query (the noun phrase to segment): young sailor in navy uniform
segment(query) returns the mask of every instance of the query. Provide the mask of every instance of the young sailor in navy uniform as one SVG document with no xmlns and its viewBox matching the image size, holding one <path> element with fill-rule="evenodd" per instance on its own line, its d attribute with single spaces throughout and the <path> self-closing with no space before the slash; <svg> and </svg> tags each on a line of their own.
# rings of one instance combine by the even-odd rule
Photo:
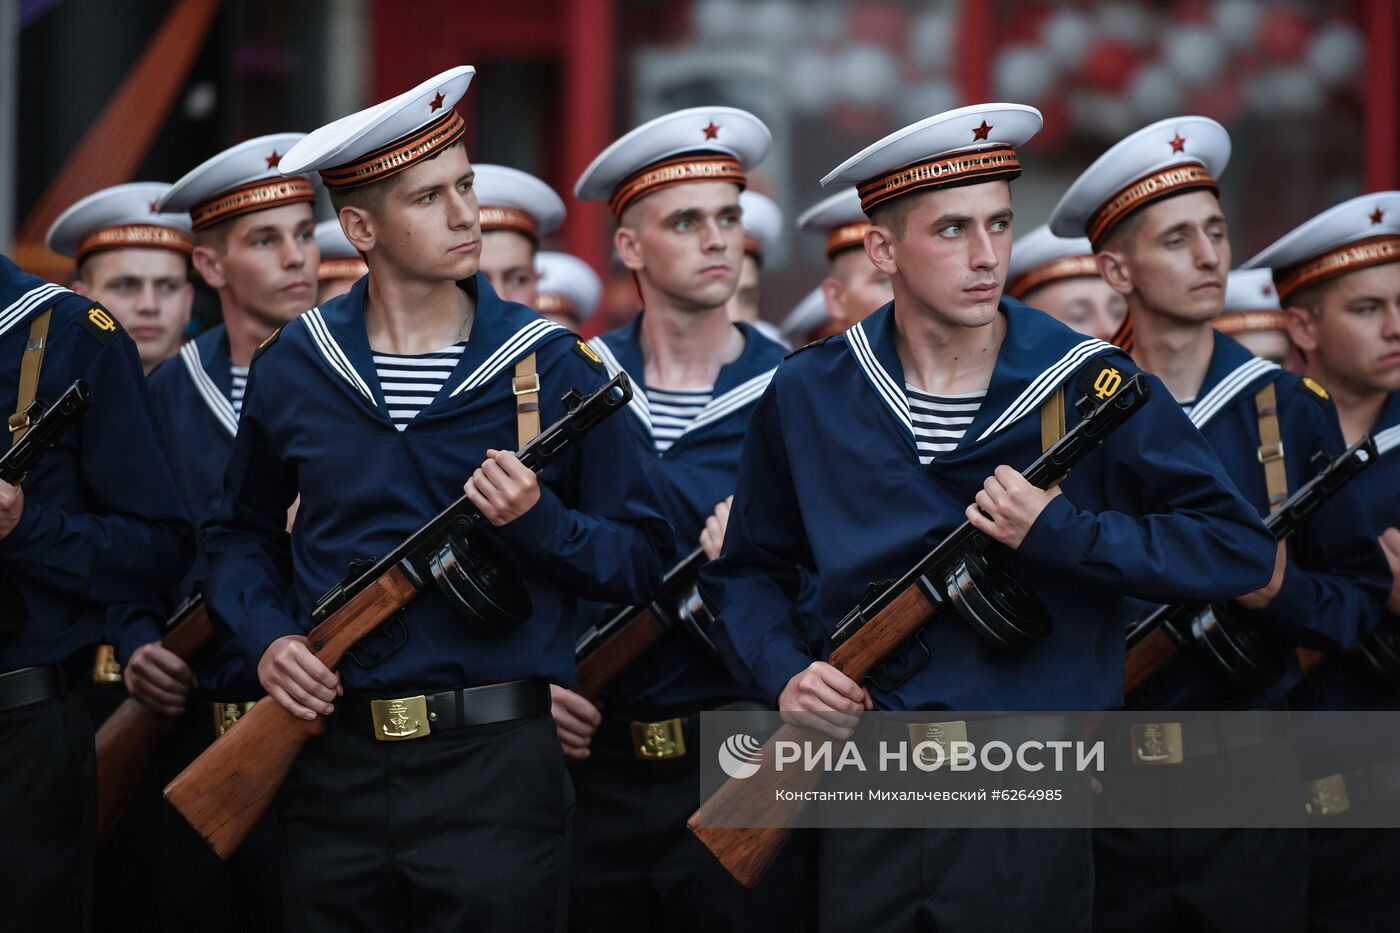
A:
<svg viewBox="0 0 1400 933">
<path fill-rule="evenodd" d="M 719 553 L 747 418 L 785 351 L 746 322 L 731 322 L 725 308 L 735 291 L 746 250 L 740 198 L 748 172 L 767 155 L 771 139 L 767 127 L 751 113 L 727 107 L 697 107 L 661 116 L 614 141 L 584 172 L 575 189 L 583 200 L 608 200 L 619 225 L 613 243 L 620 260 L 635 276 L 644 309 L 634 322 L 590 342 L 610 371 L 626 370 L 638 391 L 623 418 L 656 483 L 682 555 L 701 545 L 712 558 Z M 792 893 L 806 882 L 799 845 L 756 893 L 741 890 L 684 826 L 699 795 L 698 712 L 740 704 L 763 709 L 761 692 L 736 682 L 713 652 L 689 632 L 676 629 L 621 673 L 603 694 L 602 712 L 576 693 L 555 688 L 555 715 L 567 755 L 579 760 L 573 770 L 577 793 L 570 929 L 615 930 L 657 917 L 661 929 L 804 929 L 803 899 Z M 654 749 L 636 737 L 658 734 L 669 739 Z"/>
<path fill-rule="evenodd" d="M 870 222 L 862 210 L 860 197 L 854 188 L 847 187 L 823 199 L 803 213 L 797 220 L 798 228 L 825 236 L 824 252 L 827 262 L 827 275 L 819 286 L 825 303 L 828 330 L 811 327 L 811 339 L 842 332 L 890 301 L 892 294 L 889 277 L 869 260 L 864 251 L 864 236 Z"/>
<path fill-rule="evenodd" d="M 1088 238 L 1058 238 L 1043 225 L 1018 238 L 1013 244 L 1006 294 L 1041 310 L 1080 333 L 1110 341 L 1119 328 L 1126 313 L 1126 301 L 1100 277 Z"/>
<path fill-rule="evenodd" d="M 359 254 L 346 238 L 337 217 L 315 224 L 315 237 L 320 255 L 320 262 L 317 273 L 318 287 L 317 304 L 324 303 L 347 292 L 367 271 L 367 266 Z"/>
<path fill-rule="evenodd" d="M 1228 478 L 1263 517 L 1317 472 L 1316 455 L 1337 456 L 1344 448 L 1335 412 L 1325 392 L 1251 353 L 1211 325 L 1221 312 L 1231 256 L 1227 223 L 1218 198 L 1217 180 L 1227 164 L 1231 143 L 1224 128 L 1209 118 L 1187 116 L 1157 122 L 1122 140 L 1092 164 L 1067 191 L 1051 215 L 1050 228 L 1059 236 L 1089 236 L 1102 277 L 1128 300 L 1133 361 L 1159 377 L 1220 458 Z M 1265 688 L 1247 687 L 1215 670 L 1205 651 L 1185 651 L 1126 700 L 1134 709 L 1276 709 L 1299 676 L 1294 646 L 1348 649 L 1375 623 L 1388 586 L 1385 566 L 1354 487 L 1346 487 L 1308 517 L 1278 553 L 1270 583 L 1235 600 L 1287 668 L 1283 678 Z M 1105 930 L 1179 929 L 1184 925 L 1253 924 L 1277 929 L 1300 928 L 1306 871 L 1302 833 L 1237 830 L 1114 830 L 1097 835 L 1096 927 Z M 1222 732 L 1215 753 L 1186 756 L 1163 781 L 1186 782 L 1219 767 L 1214 756 L 1227 756 L 1233 770 L 1257 769 L 1262 780 L 1218 789 L 1235 797 L 1242 826 L 1271 815 L 1283 825 L 1298 821 L 1296 766 L 1284 724 L 1273 719 L 1273 727 Z M 1158 793 L 1154 785 L 1136 781 L 1132 795 L 1115 802 L 1115 787 L 1107 786 L 1101 803 L 1107 808 Z M 1202 741 L 1183 725 L 1182 749 Z"/>
<path fill-rule="evenodd" d="M 783 213 L 777 203 L 764 194 L 746 189 L 740 193 L 739 202 L 743 214 L 744 256 L 736 289 L 725 308 L 731 321 L 748 323 L 773 340 L 777 339 L 776 328 L 762 319 L 762 274 L 765 261 L 771 262 L 782 236 L 783 228 Z"/>
<path fill-rule="evenodd" d="M 1304 358 L 1307 377 L 1325 387 L 1337 408 L 1344 440 L 1349 444 L 1370 432 L 1381 456 L 1353 482 L 1388 561 L 1392 578 L 1384 613 L 1373 637 L 1387 640 L 1393 658 L 1400 630 L 1400 192 L 1388 191 L 1353 198 L 1314 217 L 1244 264 L 1246 269 L 1271 268 L 1280 304 L 1287 309 L 1289 334 Z M 1328 931 L 1383 929 L 1394 923 L 1394 866 L 1400 857 L 1400 830 L 1367 828 L 1400 824 L 1400 730 L 1389 728 L 1385 734 L 1337 735 L 1320 723 L 1306 723 L 1310 730 L 1300 734 L 1308 814 L 1308 921 L 1311 930 Z M 1365 653 L 1354 651 L 1324 658 L 1291 694 L 1293 707 L 1312 710 L 1395 710 L 1400 707 L 1400 688 L 1393 665 L 1388 678 L 1365 660 Z"/>
<path fill-rule="evenodd" d="M 158 209 L 185 217 L 194 230 L 193 260 L 205 281 L 217 288 L 224 322 L 182 346 L 176 358 L 149 378 L 153 408 L 188 513 L 198 527 L 213 516 L 219 503 L 253 352 L 276 328 L 313 304 L 320 251 L 314 241 L 313 178 L 283 178 L 275 163 L 303 134 L 287 133 L 250 139 L 212 157 L 157 194 Z M 163 744 L 145 791 L 158 791 L 229 727 L 262 693 L 252 669 L 239 653 L 210 643 L 191 666 L 160 644 L 162 626 L 176 604 L 207 585 L 207 554 L 201 545 L 193 567 L 169 599 L 126 607 L 118 645 L 129 690 L 146 706 L 176 720 L 173 735 Z M 263 819 L 241 848 L 226 862 L 216 857 L 174 810 L 158 802 L 153 812 L 156 823 L 156 850 L 135 886 L 146 889 L 138 909 L 154 930 L 279 928 L 278 842 L 274 819 Z"/>
<path fill-rule="evenodd" d="M 504 165 L 476 164 L 474 185 L 480 207 L 480 223 L 482 231 L 481 271 L 502 300 L 534 307 L 538 296 L 537 252 L 541 240 L 555 232 L 565 219 L 565 208 L 562 200 L 546 183 L 527 173 Z"/>
<path fill-rule="evenodd" d="M 1292 369 L 1292 348 L 1288 328 L 1288 316 L 1280 305 L 1271 270 L 1265 268 L 1254 267 L 1232 270 L 1227 279 L 1222 315 L 1213 322 L 1217 329 L 1229 335 L 1256 356 Z"/>
<path fill-rule="evenodd" d="M 533 307 L 543 317 L 577 332 L 597 309 L 602 296 L 603 284 L 597 273 L 583 260 L 567 253 L 542 251 L 536 255 L 536 269 L 538 277 L 537 296 Z"/>
<path fill-rule="evenodd" d="M 1125 379 L 1136 371 L 1125 355 L 1001 294 L 1012 241 L 1010 181 L 1021 173 L 1016 148 L 1040 130 L 1040 113 L 1016 104 L 987 104 L 937 114 L 877 142 L 829 174 L 823 184 L 856 184 L 872 224 L 864 243 L 868 257 L 892 279 L 896 299 L 842 335 L 814 343 L 785 360 L 751 417 L 722 557 L 701 575 L 720 619 L 715 640 L 740 671 L 784 711 L 1104 709 L 1120 702 L 1123 658 L 1121 618 L 1125 594 L 1211 599 L 1247 592 L 1266 582 L 1275 548 L 1253 511 L 1220 477 L 1221 464 L 1158 383 L 1149 401 L 1053 492 L 1032 487 L 1019 472 L 1042 452 L 1042 408 L 1063 386 L 1069 403 L 1113 371 Z M 896 930 L 969 928 L 1083 930 L 1088 926 L 1093 882 L 1089 830 L 858 830 L 820 832 L 818 880 L 822 929 Z M 821 623 L 829 630 L 866 595 L 868 585 L 903 573 L 965 519 L 1006 549 L 1006 568 L 1040 598 L 1052 620 L 1053 636 L 1025 655 L 1010 657 L 991 650 L 965 625 L 937 622 L 924 634 L 932 659 L 891 691 L 853 682 L 804 644 L 795 610 L 800 567 L 817 574 Z"/>
<path fill-rule="evenodd" d="M 0 876 L 6 878 L 2 926 L 17 930 L 86 930 L 91 921 L 96 825 L 93 725 L 77 685 L 89 677 L 93 646 L 102 640 L 109 605 L 158 597 L 176 584 L 193 556 L 193 535 L 152 418 L 138 350 L 109 312 L 93 301 L 25 273 L 6 257 L 0 255 L 0 404 L 11 417 L 8 447 L 28 430 L 21 413 L 34 398 L 52 404 L 80 377 L 89 384 L 93 402 L 78 424 L 15 486 L 0 479 L 0 760 Z"/>
<path fill-rule="evenodd" d="M 562 921 L 572 794 L 549 710 L 549 682 L 572 682 L 574 598 L 635 603 L 652 593 L 670 556 L 669 532 L 621 415 L 604 422 L 537 478 L 512 452 L 527 433 L 560 419 L 566 390 L 590 391 L 607 381 L 602 368 L 571 333 L 497 297 L 478 269 L 481 235 L 458 103 L 475 70 L 461 65 L 375 107 L 323 127 L 292 147 L 279 164 L 289 177 L 319 170 L 350 241 L 365 255 L 371 272 L 347 294 L 302 315 L 265 341 L 253 365 L 220 508 L 207 530 L 211 604 L 270 695 L 297 717 L 329 717 L 326 734 L 307 742 L 277 799 L 283 846 L 284 922 L 291 929 L 521 930 L 551 928 Z M 336 673 L 325 668 L 305 643 L 313 605 L 357 561 L 387 553 L 461 495 L 465 493 L 492 526 L 484 530 L 531 597 L 528 618 L 499 632 L 465 615 L 432 586 L 357 647 Z M 411 707 L 423 718 L 389 728 L 389 709 Z M 300 504 L 289 538 L 285 513 L 300 492 Z M 439 713 L 429 726 L 427 704 Z"/>
<path fill-rule="evenodd" d="M 62 213 L 48 231 L 46 242 L 55 252 L 75 259 L 74 291 L 103 305 L 118 321 L 137 346 L 146 374 L 179 350 L 191 312 L 194 288 L 189 281 L 189 258 L 193 245 L 188 215 L 159 212 L 158 199 L 170 186 L 155 182 L 133 182 L 104 189 L 81 199 Z"/>
</svg>

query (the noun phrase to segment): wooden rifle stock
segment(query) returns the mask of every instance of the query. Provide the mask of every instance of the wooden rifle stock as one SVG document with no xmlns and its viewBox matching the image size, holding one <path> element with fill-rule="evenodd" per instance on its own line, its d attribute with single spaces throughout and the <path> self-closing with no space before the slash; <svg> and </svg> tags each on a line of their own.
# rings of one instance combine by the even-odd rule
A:
<svg viewBox="0 0 1400 933">
<path fill-rule="evenodd" d="M 1202 602 L 1164 605 L 1130 627 L 1127 636 L 1127 656 L 1125 662 L 1124 697 L 1129 696 L 1174 659 L 1192 640 L 1192 623 L 1208 606 Z M 1277 541 L 1285 541 L 1314 510 L 1329 499 L 1348 482 L 1374 462 L 1378 455 L 1373 439 L 1367 434 L 1326 465 L 1265 519 L 1265 526 Z M 1297 656 L 1304 674 L 1311 670 L 1324 658 L 1324 653 L 1298 648 Z"/>
<path fill-rule="evenodd" d="M 646 605 L 629 607 L 618 612 L 600 625 L 581 641 L 576 651 L 577 692 L 595 703 L 603 690 L 618 674 L 660 640 L 676 623 L 673 604 L 680 593 L 694 585 L 695 575 L 707 559 L 702 549 L 697 548 L 667 573 L 654 599 Z"/>
<path fill-rule="evenodd" d="M 294 716 L 272 698 L 264 697 L 166 787 L 165 796 L 222 859 L 234 852 L 272 802 L 306 740 L 325 731 L 324 719 L 304 720 Z M 309 649 L 330 669 L 336 669 L 348 650 L 408 604 L 433 577 L 431 563 L 445 537 L 483 518 L 464 495 L 399 546 L 353 580 L 337 586 L 324 596 L 311 615 L 315 624 L 306 637 Z M 572 391 L 564 397 L 568 413 L 529 442 L 518 454 L 521 462 L 537 474 L 579 438 L 630 402 L 632 389 L 626 373 L 619 373 L 585 399 Z"/>
<path fill-rule="evenodd" d="M 101 726 L 95 738 L 98 800 L 97 829 L 99 845 L 108 839 L 131 801 L 162 739 L 173 728 L 173 720 L 147 707 L 134 697 L 128 697 Z M 203 596 L 193 596 L 179 609 L 160 644 L 187 663 L 214 636 Z"/>
<path fill-rule="evenodd" d="M 780 811 L 784 821 L 774 826 L 772 803 L 779 788 L 799 792 L 812 788 L 821 778 L 817 770 L 777 771 L 774 767 L 776 742 L 825 739 L 825 735 L 792 716 L 764 744 L 760 771 L 743 780 L 730 779 L 687 820 L 687 825 L 738 882 L 750 889 L 757 884 L 780 851 L 801 808 L 795 801 Z M 832 637 L 833 649 L 828 662 L 859 683 L 918 632 L 941 608 L 929 592 L 942 590 L 944 574 L 970 552 L 981 549 L 988 542 L 967 522 L 962 523 L 909 572 L 847 615 Z M 1024 472 L 1025 479 L 1044 490 L 1061 481 L 1068 472 L 1147 402 L 1150 389 L 1144 377 L 1138 374 L 1124 384 L 1118 393 L 1100 403 Z"/>
</svg>

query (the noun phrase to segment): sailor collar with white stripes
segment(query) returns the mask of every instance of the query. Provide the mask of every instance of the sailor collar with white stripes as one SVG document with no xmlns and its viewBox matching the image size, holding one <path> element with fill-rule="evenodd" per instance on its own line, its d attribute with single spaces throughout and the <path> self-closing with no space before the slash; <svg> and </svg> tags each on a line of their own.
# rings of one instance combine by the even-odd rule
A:
<svg viewBox="0 0 1400 933">
<path fill-rule="evenodd" d="M 219 425 L 231 436 L 236 435 L 238 419 L 232 401 L 232 380 L 229 344 L 225 327 L 219 326 L 188 342 L 179 351 L 180 363 L 185 369 L 200 399 Z"/>
<path fill-rule="evenodd" d="M 958 451 L 998 434 L 1027 416 L 1036 414 L 1049 396 L 1092 357 L 1119 351 L 1107 342 L 1082 336 L 1019 301 L 1003 297 L 999 309 L 1006 317 L 1006 329 L 983 404 L 957 446 Z M 912 454 L 917 457 L 917 447 L 905 388 L 905 377 L 893 339 L 894 310 L 891 302 L 848 330 L 843 338 L 852 356 L 877 397 L 898 424 Z"/>
<path fill-rule="evenodd" d="M 769 365 L 766 350 L 771 342 L 748 323 L 735 322 L 745 339 L 744 348 L 736 359 L 720 368 L 710 401 L 686 427 L 671 446 L 672 451 L 685 439 L 726 418 L 755 404 L 771 380 L 782 353 L 771 353 L 773 364 Z M 638 386 L 628 407 L 649 436 L 653 435 L 650 405 L 645 389 L 645 365 L 641 344 L 643 312 L 630 324 L 590 340 L 589 344 L 603 361 L 610 377 L 626 370 L 630 379 Z"/>
<path fill-rule="evenodd" d="M 1400 390 L 1390 392 L 1380 415 L 1370 432 L 1377 445 L 1378 454 L 1383 457 L 1390 453 L 1400 451 Z"/>
<path fill-rule="evenodd" d="M 476 299 L 476 312 L 467 344 L 452 373 L 432 403 L 419 413 L 427 416 L 448 401 L 476 391 L 538 346 L 544 340 L 566 329 L 537 315 L 527 307 L 500 299 L 481 273 L 457 285 Z M 368 279 L 361 278 L 348 292 L 298 317 L 324 365 L 349 392 L 373 409 L 386 424 L 392 426 L 370 347 L 364 319 L 364 308 Z"/>
<path fill-rule="evenodd" d="M 1211 361 L 1204 379 L 1197 392 L 1188 417 L 1198 429 L 1203 428 L 1239 397 L 1249 397 L 1266 383 L 1276 378 L 1282 371 L 1278 364 L 1254 356 L 1242 345 L 1227 335 L 1216 330 Z"/>
<path fill-rule="evenodd" d="M 0 336 L 3 336 L 12 329 L 26 322 L 65 296 L 71 294 L 70 290 L 51 283 L 45 282 L 21 294 L 14 300 L 0 310 Z"/>
</svg>

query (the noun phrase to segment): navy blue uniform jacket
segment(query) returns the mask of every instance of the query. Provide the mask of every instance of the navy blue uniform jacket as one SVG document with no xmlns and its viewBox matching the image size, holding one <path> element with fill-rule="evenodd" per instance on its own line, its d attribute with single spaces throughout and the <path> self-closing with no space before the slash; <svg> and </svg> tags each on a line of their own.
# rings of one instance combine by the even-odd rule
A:
<svg viewBox="0 0 1400 933">
<path fill-rule="evenodd" d="M 1366 515 L 1357 485 L 1382 467 L 1378 462 L 1307 517 L 1287 543 L 1287 563 L 1281 589 L 1265 609 L 1251 614 L 1267 636 L 1270 649 L 1286 664 L 1286 676 L 1266 690 L 1249 694 L 1218 673 L 1201 652 L 1185 651 L 1128 700 L 1135 707 L 1191 709 L 1245 708 L 1278 703 L 1299 680 L 1296 646 L 1328 651 L 1348 650 L 1376 623 L 1389 591 L 1389 570 Z M 1333 404 L 1290 372 L 1254 356 L 1234 339 L 1217 332 L 1211 363 L 1189 416 L 1208 440 L 1236 486 L 1262 517 L 1269 513 L 1265 474 L 1259 458 L 1260 439 L 1255 395 L 1270 382 L 1274 385 L 1288 490 L 1293 493 L 1318 471 L 1313 459 L 1318 452 L 1332 458 L 1345 449 Z"/>
<path fill-rule="evenodd" d="M 964 510 L 998 464 L 1025 469 L 1041 453 L 1040 407 L 1058 385 L 1067 384 L 1067 400 L 1079 397 L 1072 384 L 1083 370 L 1090 379 L 1109 363 L 1127 377 L 1136 372 L 1129 359 L 1103 341 L 1085 338 L 1016 300 L 1002 299 L 1007 328 L 983 406 L 956 449 L 923 467 L 918 460 L 893 333 L 892 303 L 843 335 L 812 345 L 785 360 L 753 415 L 722 557 L 701 576 L 720 612 L 719 641 L 738 672 L 747 672 L 771 700 L 814 658 L 802 646 L 793 617 L 799 566 L 811 568 L 818 577 L 820 620 L 829 633 L 866 594 L 870 582 L 898 577 L 965 519 Z M 1156 379 L 1150 401 L 1068 478 L 1004 565 L 1038 595 L 1052 617 L 1053 637 L 1021 657 L 998 655 L 955 618 L 935 619 L 925 637 L 933 659 L 893 693 L 872 690 L 877 707 L 890 709 L 1098 709 L 1122 704 L 1124 595 L 1149 595 L 1159 600 L 1223 598 L 1250 591 L 1268 582 L 1275 546 L 1253 510 L 1225 479 L 1217 457 Z"/>
<path fill-rule="evenodd" d="M 53 402 L 79 377 L 89 382 L 95 400 L 77 426 L 46 454 L 23 482 L 24 506 L 17 526 L 0 541 L 0 571 L 6 584 L 15 587 L 27 606 L 27 623 L 15 637 L 0 642 L 0 670 L 58 662 L 105 637 L 107 605 L 157 597 L 174 586 L 191 562 L 193 534 L 152 419 L 148 391 L 134 344 L 110 315 L 88 299 L 26 273 L 6 257 L 0 255 L 0 406 L 8 417 L 17 405 L 20 363 L 34 316 L 53 308 L 36 398 Z"/>
<path fill-rule="evenodd" d="M 166 445 L 186 510 L 198 527 L 213 517 L 222 498 L 224 477 L 238 426 L 231 398 L 232 386 L 229 344 L 225 328 L 221 324 L 184 345 L 176 357 L 157 368 L 149 380 L 155 418 Z M 161 625 L 176 604 L 208 579 L 207 555 L 201 542 L 194 564 L 170 600 L 127 607 L 117 648 L 124 662 L 137 647 L 161 638 Z M 261 691 L 236 645 L 222 645 L 222 651 L 203 651 L 194 666 L 200 686 L 225 699 Z"/>
<path fill-rule="evenodd" d="M 287 324 L 254 360 L 219 512 L 205 530 L 214 624 L 225 625 L 253 668 L 273 639 L 308 631 L 312 608 L 323 593 L 345 577 L 350 561 L 384 555 L 462 494 L 462 485 L 492 449 L 515 449 L 518 441 L 512 365 L 532 351 L 537 354 L 543 426 L 564 416 L 560 398 L 570 387 L 588 393 L 607 379 L 571 333 L 518 304 L 503 302 L 480 275 L 461 284 L 477 297 L 475 324 L 456 369 L 435 400 L 401 433 L 388 416 L 372 359 L 363 314 L 368 278 L 361 279 L 351 291 Z M 506 635 L 478 631 L 430 585 L 402 613 L 408 641 L 374 664 L 367 658 L 389 650 L 387 633 L 363 645 L 367 667 L 350 660 L 340 668 L 347 691 L 384 692 L 477 685 L 533 676 L 573 684 L 575 598 L 635 603 L 652 594 L 671 555 L 671 533 L 619 412 L 543 473 L 540 501 L 519 519 L 489 532 L 522 575 L 533 602 L 533 616 Z M 302 500 L 290 538 L 284 533 L 286 511 L 299 492 Z"/>
<path fill-rule="evenodd" d="M 676 532 L 676 552 L 686 554 L 696 547 L 705 522 L 718 503 L 734 492 L 740 453 L 751 413 L 786 350 L 746 324 L 736 324 L 745 337 L 744 349 L 738 358 L 720 369 L 711 402 L 666 452 L 657 454 L 643 381 L 645 367 L 640 340 L 642 315 L 630 324 L 590 341 L 611 372 L 625 370 L 638 388 L 625 418 L 663 504 L 665 514 Z M 685 632 L 677 630 L 635 662 L 611 684 L 604 701 L 613 708 L 636 711 L 704 708 L 735 699 L 761 699 L 756 689 L 749 683 L 736 683 L 719 659 Z"/>
<path fill-rule="evenodd" d="M 1291 700 L 1301 708 L 1332 710 L 1387 710 L 1400 708 L 1400 692 L 1376 675 L 1360 657 L 1353 655 L 1328 657 L 1297 687 Z M 1370 432 L 1377 445 L 1380 456 L 1376 464 L 1357 477 L 1353 484 L 1366 512 L 1367 527 L 1376 537 L 1389 528 L 1400 527 L 1400 391 L 1390 393 L 1379 417 Z M 1391 627 L 1400 626 L 1400 617 L 1385 610 L 1378 625 Z"/>
</svg>

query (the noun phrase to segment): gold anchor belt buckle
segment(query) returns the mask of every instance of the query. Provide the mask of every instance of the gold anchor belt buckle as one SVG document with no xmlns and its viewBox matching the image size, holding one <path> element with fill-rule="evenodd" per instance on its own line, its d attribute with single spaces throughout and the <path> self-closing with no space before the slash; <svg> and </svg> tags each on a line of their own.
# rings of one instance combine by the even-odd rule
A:
<svg viewBox="0 0 1400 933">
<path fill-rule="evenodd" d="M 1160 766 L 1181 764 L 1184 760 L 1184 751 L 1182 725 L 1178 722 L 1164 722 L 1162 723 L 1140 723 L 1131 725 L 1132 760 L 1135 765 Z"/>
<path fill-rule="evenodd" d="M 94 660 L 91 675 L 92 682 L 97 684 L 123 683 L 122 669 L 117 659 L 115 648 L 109 644 L 99 644 L 94 655 Z"/>
<path fill-rule="evenodd" d="M 246 702 L 212 702 L 213 721 L 216 738 L 221 737 L 244 715 L 254 707 L 255 702 L 250 701 Z"/>
<path fill-rule="evenodd" d="M 1335 774 L 1324 778 L 1306 782 L 1305 786 L 1306 800 L 1305 806 L 1307 817 L 1312 818 L 1330 817 L 1347 812 L 1350 807 L 1345 779 L 1342 774 Z"/>
<path fill-rule="evenodd" d="M 679 717 L 657 722 L 632 722 L 630 726 L 634 752 L 638 759 L 646 761 L 668 760 L 685 756 L 686 750 L 682 721 Z"/>
<path fill-rule="evenodd" d="M 910 749 L 916 749 L 920 744 L 929 743 L 937 745 L 943 753 L 942 761 L 949 764 L 959 761 L 964 762 L 970 760 L 970 753 L 965 751 L 961 756 L 955 759 L 954 750 L 951 746 L 954 742 L 966 743 L 968 739 L 966 721 L 951 721 L 949 722 L 909 723 L 907 727 L 910 741 Z M 930 748 L 919 751 L 920 760 L 925 766 L 934 767 L 939 761 L 938 757 Z"/>
<path fill-rule="evenodd" d="M 380 741 L 404 741 L 426 737 L 431 733 L 425 695 L 371 701 L 371 711 L 374 727 L 374 737 Z"/>
</svg>

